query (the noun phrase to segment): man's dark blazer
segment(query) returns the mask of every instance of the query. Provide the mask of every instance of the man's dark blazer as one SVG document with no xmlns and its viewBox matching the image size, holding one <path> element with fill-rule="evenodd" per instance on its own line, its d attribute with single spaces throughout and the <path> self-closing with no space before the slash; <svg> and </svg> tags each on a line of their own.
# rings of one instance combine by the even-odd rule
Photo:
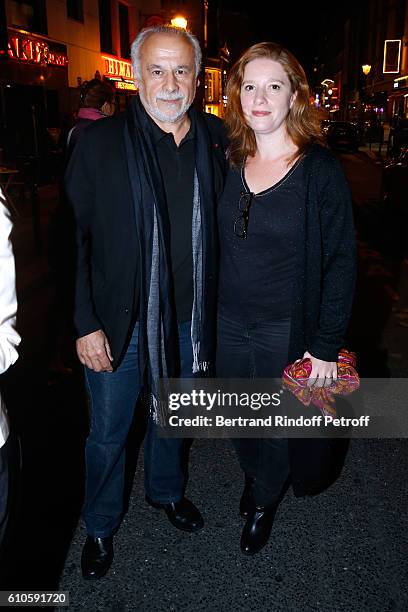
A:
<svg viewBox="0 0 408 612">
<path fill-rule="evenodd" d="M 137 317 L 135 298 L 135 286 L 139 261 L 139 248 L 133 200 L 129 180 L 124 138 L 126 117 L 125 113 L 98 121 L 86 128 L 72 155 L 66 174 L 66 190 L 74 212 L 77 234 L 74 321 L 79 338 L 100 329 L 104 330 L 108 338 L 114 360 L 112 365 L 117 366 L 124 352 L 132 324 Z M 213 160 L 214 192 L 218 197 L 222 191 L 226 167 L 225 151 L 226 139 L 222 121 L 213 115 L 200 113 L 208 129 Z M 216 212 L 214 199 L 214 218 Z"/>
</svg>

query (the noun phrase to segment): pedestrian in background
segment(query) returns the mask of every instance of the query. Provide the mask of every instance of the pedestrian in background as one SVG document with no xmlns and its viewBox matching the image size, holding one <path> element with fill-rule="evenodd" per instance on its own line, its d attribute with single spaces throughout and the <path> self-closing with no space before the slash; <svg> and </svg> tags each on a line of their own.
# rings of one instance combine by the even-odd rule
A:
<svg viewBox="0 0 408 612">
<path fill-rule="evenodd" d="M 4 195 L 0 187 L 0 374 L 4 373 L 19 357 L 16 348 L 20 342 L 20 337 L 15 329 L 17 306 L 15 282 L 15 266 L 10 237 L 12 227 Z M 0 555 L 7 526 L 9 515 L 9 479 L 12 437 L 5 404 L 0 394 Z"/>
<path fill-rule="evenodd" d="M 355 244 L 350 194 L 342 171 L 337 161 L 322 144 L 321 132 L 309 102 L 309 88 L 303 68 L 290 52 L 275 43 L 260 43 L 247 50 L 231 70 L 227 88 L 226 121 L 230 138 L 230 168 L 219 207 L 220 258 L 217 375 L 222 378 L 281 378 L 285 365 L 307 356 L 313 364 L 309 383 L 328 386 L 337 376 L 337 356 L 343 342 L 352 304 L 355 274 Z M 267 543 L 279 501 L 290 478 L 296 495 L 316 492 L 324 483 L 329 465 L 329 442 L 325 440 L 237 439 L 233 441 L 246 480 L 239 510 L 246 520 L 241 539 L 241 549 L 246 554 L 255 554 Z"/>
<path fill-rule="evenodd" d="M 82 135 L 84 129 L 95 121 L 113 115 L 115 111 L 114 99 L 115 93 L 114 89 L 106 82 L 96 78 L 86 82 L 81 86 L 80 97 L 80 105 L 74 126 L 70 130 L 67 137 L 67 142 L 68 156 L 70 156 L 75 145 Z"/>
</svg>

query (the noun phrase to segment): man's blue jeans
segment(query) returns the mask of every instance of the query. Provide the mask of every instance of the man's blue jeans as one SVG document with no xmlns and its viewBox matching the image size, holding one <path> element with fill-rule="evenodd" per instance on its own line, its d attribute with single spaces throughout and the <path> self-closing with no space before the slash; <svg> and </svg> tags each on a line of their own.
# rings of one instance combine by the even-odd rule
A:
<svg viewBox="0 0 408 612">
<path fill-rule="evenodd" d="M 92 537 L 106 537 L 114 532 L 119 526 L 123 511 L 124 482 L 125 474 L 125 447 L 138 398 L 142 389 L 138 366 L 138 324 L 136 323 L 125 357 L 117 370 L 113 372 L 96 372 L 85 368 L 86 380 L 91 403 L 91 414 L 90 431 L 85 450 L 86 462 L 86 489 L 83 513 L 88 535 Z M 183 497 L 185 486 L 185 476 L 182 465 L 182 455 L 183 439 L 158 438 L 156 425 L 149 419 L 145 442 L 145 489 L 148 496 L 157 503 L 166 503 L 178 501 Z M 190 332 L 191 322 L 179 324 L 179 339 L 181 363 L 181 377 L 192 377 L 192 368 L 193 358 Z"/>
</svg>

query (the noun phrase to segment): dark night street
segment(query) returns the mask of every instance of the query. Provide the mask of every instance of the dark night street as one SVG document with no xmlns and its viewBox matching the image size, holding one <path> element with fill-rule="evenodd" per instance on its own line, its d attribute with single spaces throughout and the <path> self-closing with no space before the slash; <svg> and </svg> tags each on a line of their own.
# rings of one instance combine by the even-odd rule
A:
<svg viewBox="0 0 408 612">
<path fill-rule="evenodd" d="M 408 612 L 408 422 L 406 418 L 408 363 L 408 0 L 255 3 L 247 0 L 0 0 L 0 228 L 2 235 L 0 274 L 0 606 L 95 612 Z M 16 270 L 14 280 L 7 208 Z"/>
<path fill-rule="evenodd" d="M 242 522 L 237 510 L 242 487 L 241 472 L 227 440 L 197 440 L 192 447 L 188 496 L 202 509 L 206 526 L 199 534 L 182 534 L 172 527 L 161 513 L 144 503 L 143 478 L 143 452 L 137 456 L 142 418 L 136 423 L 129 446 L 129 508 L 115 541 L 115 558 L 109 575 L 95 583 L 82 581 L 80 566 L 81 550 L 86 533 L 79 519 L 84 483 L 83 449 L 87 425 L 87 409 L 81 376 L 70 342 L 65 342 L 65 359 L 74 372 L 61 376 L 51 372 L 59 323 L 50 236 L 55 218 L 56 190 L 49 186 L 41 188 L 39 201 L 43 252 L 36 250 L 33 234 L 30 202 L 15 198 L 18 211 L 13 238 L 16 260 L 19 303 L 18 325 L 23 339 L 18 363 L 2 380 L 15 430 L 21 435 L 23 474 L 20 490 L 20 504 L 1 585 L 3 589 L 70 591 L 70 610 L 121 610 L 172 611 L 191 610 L 334 611 L 401 612 L 408 609 L 406 550 L 408 544 L 407 493 L 405 484 L 408 465 L 408 447 L 405 439 L 351 441 L 341 475 L 331 487 L 319 496 L 296 499 L 290 489 L 279 509 L 269 545 L 255 558 L 245 558 L 238 549 Z M 359 247 L 359 277 L 349 337 L 350 347 L 358 352 L 360 375 L 377 377 L 408 377 L 408 262 L 395 244 L 393 223 L 382 197 L 382 166 L 375 156 L 362 151 L 339 156 L 352 188 Z M 133 483 L 131 467 L 138 463 Z"/>
</svg>

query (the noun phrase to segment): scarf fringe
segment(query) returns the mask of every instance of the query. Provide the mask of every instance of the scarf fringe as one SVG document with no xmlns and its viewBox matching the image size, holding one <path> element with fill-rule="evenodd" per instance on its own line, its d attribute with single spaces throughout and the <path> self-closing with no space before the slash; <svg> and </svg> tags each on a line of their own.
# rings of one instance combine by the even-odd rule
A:
<svg viewBox="0 0 408 612">
<path fill-rule="evenodd" d="M 199 361 L 200 347 L 200 341 L 197 342 L 193 342 L 192 346 L 193 354 L 193 365 L 192 370 L 193 374 L 201 372 L 207 372 L 210 367 L 210 361 Z"/>
<path fill-rule="evenodd" d="M 167 402 L 160 400 L 151 392 L 150 399 L 149 412 L 150 416 L 155 424 L 163 427 L 166 421 L 167 409 Z"/>
<path fill-rule="evenodd" d="M 193 373 L 195 374 L 201 372 L 208 372 L 210 369 L 211 362 L 207 361 L 209 362 L 199 362 L 195 370 L 193 365 Z"/>
</svg>

